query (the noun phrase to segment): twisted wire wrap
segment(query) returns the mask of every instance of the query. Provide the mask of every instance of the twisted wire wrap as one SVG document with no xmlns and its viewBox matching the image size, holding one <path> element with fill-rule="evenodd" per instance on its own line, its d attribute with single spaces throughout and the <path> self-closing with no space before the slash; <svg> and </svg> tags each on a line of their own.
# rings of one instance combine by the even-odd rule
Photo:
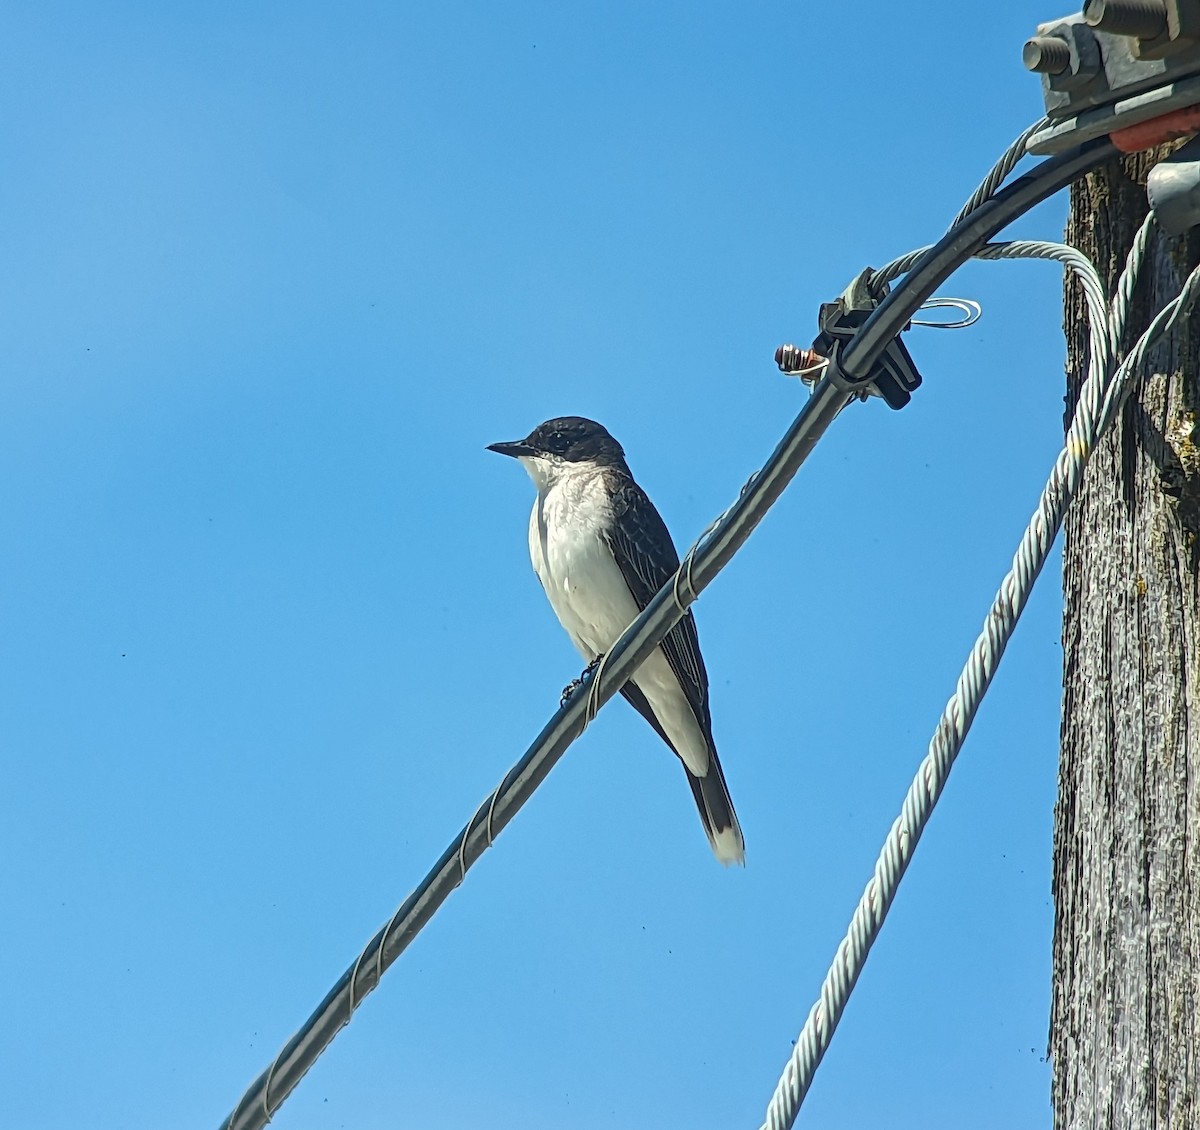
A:
<svg viewBox="0 0 1200 1130">
<path fill-rule="evenodd" d="M 1026 242 L 990 245 L 981 252 L 982 258 L 1043 257 L 1061 261 L 1080 280 L 1089 315 L 1090 364 L 1065 442 L 1027 528 L 951 697 L 938 723 L 928 749 L 883 846 L 874 871 L 772 1097 L 761 1130 L 786 1130 L 791 1127 L 893 900 L 901 880 L 1044 563 L 1097 440 L 1112 423 L 1136 381 L 1147 349 L 1191 310 L 1200 295 L 1200 267 L 1189 275 L 1176 299 L 1164 307 L 1114 373 L 1114 353 L 1125 328 L 1132 294 L 1154 224 L 1150 215 L 1134 240 L 1110 309 L 1094 266 L 1073 248 Z"/>
</svg>

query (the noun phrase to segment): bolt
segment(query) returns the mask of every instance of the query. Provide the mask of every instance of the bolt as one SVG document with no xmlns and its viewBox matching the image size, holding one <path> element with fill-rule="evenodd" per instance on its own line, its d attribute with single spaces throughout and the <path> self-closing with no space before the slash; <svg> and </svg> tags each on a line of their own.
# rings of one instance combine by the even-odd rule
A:
<svg viewBox="0 0 1200 1130">
<path fill-rule="evenodd" d="M 1167 14 L 1165 4 L 1160 0 L 1086 0 L 1083 7 L 1083 15 L 1087 25 L 1110 33 L 1129 36 L 1147 40 L 1156 38 L 1167 30 Z"/>
<path fill-rule="evenodd" d="M 1060 74 L 1069 68 L 1071 59 L 1069 44 L 1063 38 L 1056 36 L 1038 36 L 1026 41 L 1023 50 L 1023 62 L 1027 69 L 1035 73 L 1050 74 Z"/>
</svg>

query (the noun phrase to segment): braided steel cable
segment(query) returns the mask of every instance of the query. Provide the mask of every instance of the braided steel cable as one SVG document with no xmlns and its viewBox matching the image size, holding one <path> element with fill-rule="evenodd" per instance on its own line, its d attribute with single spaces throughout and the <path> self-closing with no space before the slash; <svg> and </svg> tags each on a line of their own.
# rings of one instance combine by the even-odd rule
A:
<svg viewBox="0 0 1200 1130">
<path fill-rule="evenodd" d="M 951 231 L 978 208 L 992 198 L 1014 168 L 1027 153 L 1027 140 L 1047 125 L 1049 120 L 1043 117 L 1026 128 L 1013 142 L 983 179 L 972 195 L 959 211 L 947 231 Z M 897 259 L 872 273 L 871 286 L 874 290 L 908 272 L 931 247 L 923 247 Z"/>
<path fill-rule="evenodd" d="M 1188 317 L 1200 299 L 1200 267 L 1196 267 L 1186 278 L 1177 297 L 1169 303 L 1158 313 L 1122 362 L 1107 389 L 1101 411 L 1099 432 L 1106 430 L 1115 420 L 1128 397 L 1136 386 L 1142 374 L 1141 369 L 1147 352 L 1158 340 L 1173 330 L 1179 321 Z M 1152 225 L 1153 217 L 1151 213 L 1137 238 L 1142 239 Z M 1134 280 L 1130 280 L 1128 291 L 1132 291 Z"/>
<path fill-rule="evenodd" d="M 1021 542 L 930 742 L 929 749 L 907 793 L 900 814 L 888 834 L 872 875 L 770 1101 L 761 1130 L 787 1130 L 792 1126 L 897 891 L 899 885 L 1045 561 L 1098 438 L 1114 420 L 1122 402 L 1134 386 L 1147 348 L 1189 311 L 1200 295 L 1200 267 L 1188 277 L 1179 296 L 1163 309 L 1113 374 L 1114 347 L 1125 330 L 1132 292 L 1145 256 L 1153 219 L 1149 216 L 1135 239 L 1109 309 L 1096 268 L 1075 249 L 1031 242 L 991 245 L 983 251 L 984 258 L 1039 257 L 1061 261 L 1081 282 L 1089 317 L 1090 366 L 1064 444 Z"/>
<path fill-rule="evenodd" d="M 985 177 L 970 198 L 956 216 L 950 227 L 954 227 L 994 194 L 1018 163 L 1027 153 L 1027 141 L 1036 133 L 1049 124 L 1049 119 L 1044 117 L 1025 129 L 1014 141 Z"/>
<path fill-rule="evenodd" d="M 962 207 L 948 230 L 952 230 L 993 196 L 1025 154 L 1028 139 L 1048 124 L 1048 119 L 1042 118 L 1030 125 L 1014 141 L 984 178 L 970 198 Z M 927 246 L 913 251 L 893 261 L 871 274 L 871 289 L 877 293 L 881 286 L 908 272 L 931 247 Z"/>
<path fill-rule="evenodd" d="M 1108 306 L 1101 281 L 1092 264 L 1078 249 L 1062 243 L 1033 240 L 1021 240 L 986 244 L 973 254 L 973 258 L 990 260 L 1014 258 L 1030 258 L 1055 260 L 1072 269 L 1081 285 L 1104 307 Z M 870 284 L 872 288 L 904 274 L 929 251 L 929 246 L 913 250 L 872 273 Z M 1107 331 L 1111 315 L 1106 314 L 1103 324 Z"/>
<path fill-rule="evenodd" d="M 1138 279 L 1138 271 L 1130 266 L 1136 261 L 1140 263 L 1144 257 L 1150 237 L 1156 226 L 1154 213 L 1150 212 L 1133 238 L 1124 269 L 1117 283 L 1108 322 L 1109 343 L 1114 357 L 1118 355 L 1128 316 L 1128 311 Z M 1182 298 L 1187 288 L 1187 280 L 1179 298 Z M 1146 332 L 1150 332 L 1155 325 L 1153 321 Z M 1163 310 L 1168 311 L 1173 307 L 1169 304 Z M 1179 316 L 1177 308 L 1172 318 Z M 1118 382 L 1114 378 L 1113 387 Z"/>
</svg>

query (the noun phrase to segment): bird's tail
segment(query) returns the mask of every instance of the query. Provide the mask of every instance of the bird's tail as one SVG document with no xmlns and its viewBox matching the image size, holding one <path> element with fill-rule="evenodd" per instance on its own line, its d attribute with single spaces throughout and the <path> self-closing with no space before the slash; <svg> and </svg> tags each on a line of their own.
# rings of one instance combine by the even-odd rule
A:
<svg viewBox="0 0 1200 1130">
<path fill-rule="evenodd" d="M 684 766 L 708 840 L 717 859 L 724 865 L 736 864 L 745 866 L 744 840 L 719 760 L 714 749 L 710 748 L 709 771 L 704 777 L 697 777 Z"/>
</svg>

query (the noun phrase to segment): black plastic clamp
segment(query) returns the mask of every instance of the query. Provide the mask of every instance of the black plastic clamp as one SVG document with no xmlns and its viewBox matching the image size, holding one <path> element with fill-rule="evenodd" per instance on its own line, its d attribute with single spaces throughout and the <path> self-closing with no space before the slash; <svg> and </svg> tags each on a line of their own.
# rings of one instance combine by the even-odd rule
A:
<svg viewBox="0 0 1200 1130">
<path fill-rule="evenodd" d="M 908 404 L 914 391 L 922 382 L 922 377 L 899 335 L 892 339 L 864 377 L 852 377 L 843 371 L 839 362 L 840 354 L 887 293 L 887 288 L 872 288 L 870 281 L 873 271 L 869 268 L 860 273 L 835 302 L 822 304 L 819 315 L 819 333 L 813 344 L 813 350 L 830 361 L 824 374 L 835 386 L 859 396 L 878 395 L 892 408 L 898 410 Z"/>
</svg>

